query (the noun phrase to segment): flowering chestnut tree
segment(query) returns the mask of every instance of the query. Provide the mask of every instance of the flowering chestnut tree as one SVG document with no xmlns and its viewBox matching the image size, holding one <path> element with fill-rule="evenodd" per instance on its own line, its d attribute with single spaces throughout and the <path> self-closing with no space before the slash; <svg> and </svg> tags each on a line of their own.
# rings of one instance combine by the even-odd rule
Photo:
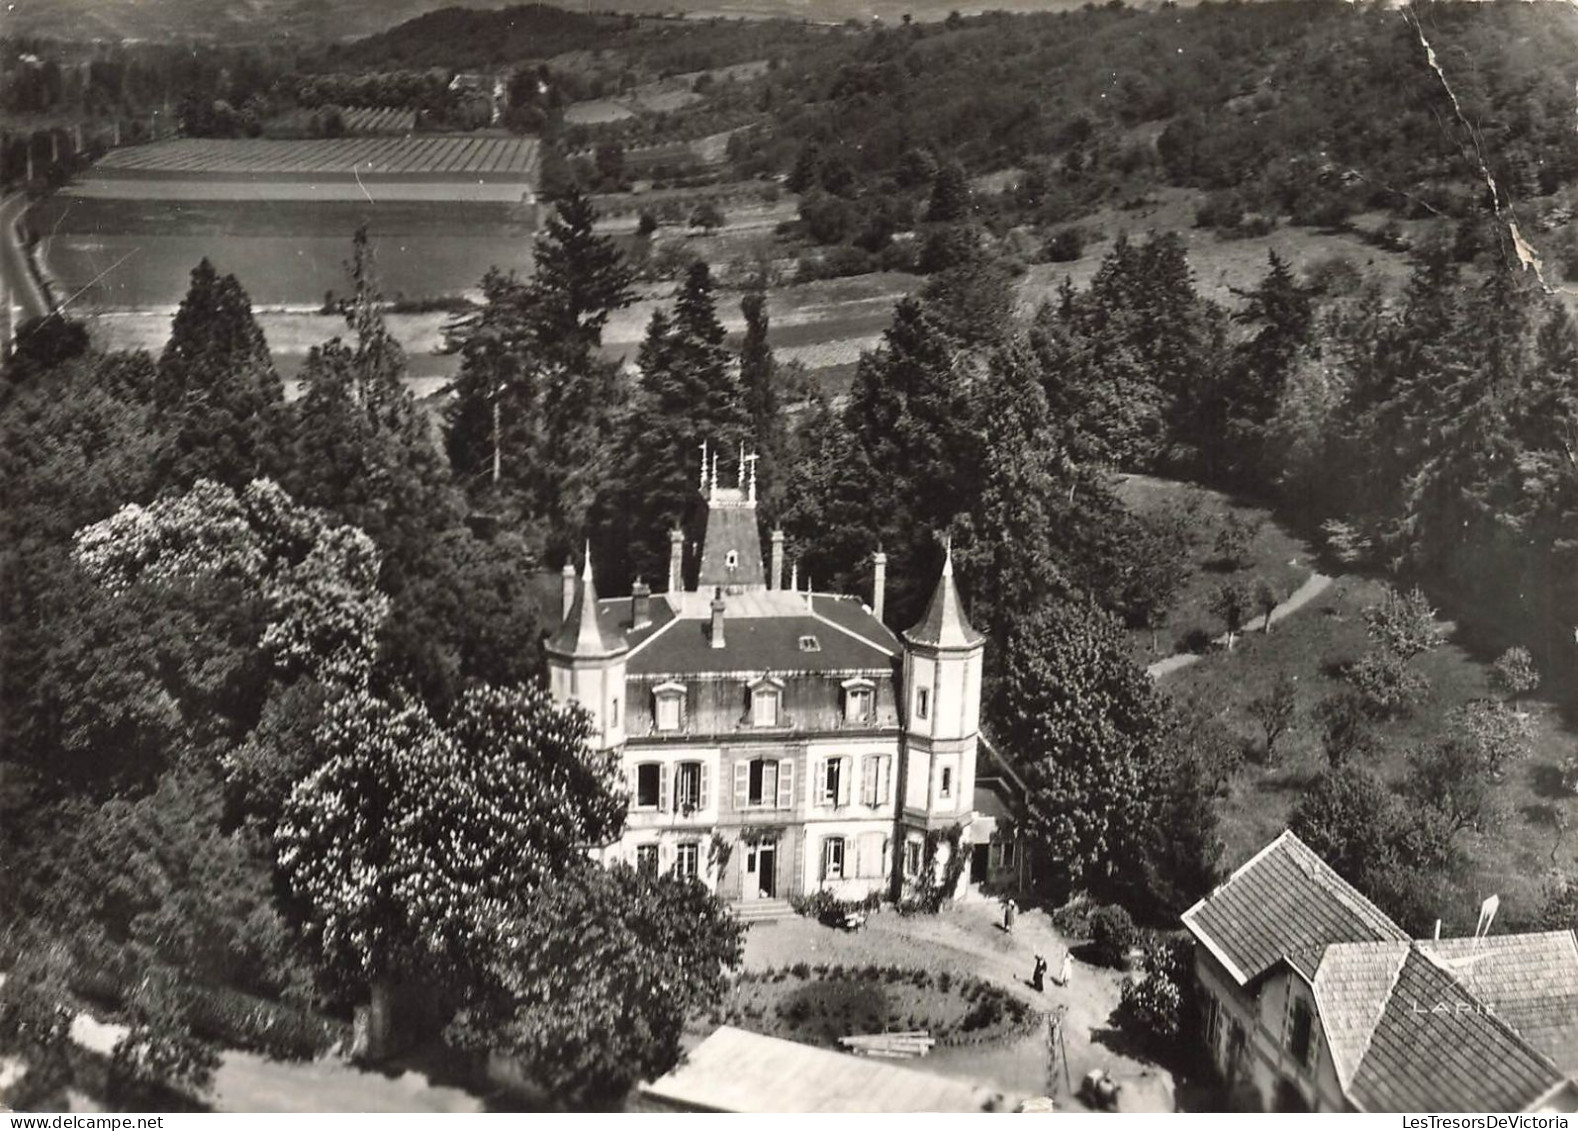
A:
<svg viewBox="0 0 1578 1131">
<path fill-rule="evenodd" d="M 389 601 L 376 589 L 380 558 L 371 540 L 355 527 L 337 526 L 322 512 L 300 506 L 270 480 L 255 480 L 241 492 L 201 479 L 187 493 L 143 506 L 129 504 L 104 521 L 83 528 L 75 535 L 75 559 L 90 578 L 112 593 L 123 594 L 140 585 L 181 585 L 197 580 L 222 580 L 264 600 L 266 625 L 259 642 L 281 677 L 307 676 L 333 685 L 365 685 L 376 650 L 376 634 L 387 613 Z"/>
<path fill-rule="evenodd" d="M 440 726 L 419 703 L 394 704 L 359 690 L 330 705 L 316 736 L 321 763 L 288 797 L 275 836 L 280 867 L 304 910 L 306 933 L 331 984 L 358 987 L 420 973 L 424 980 L 465 987 L 473 970 L 493 959 L 505 925 L 545 882 L 584 861 L 584 848 L 614 839 L 622 827 L 626 799 L 615 791 L 616 771 L 612 756 L 589 750 L 590 720 L 579 706 L 556 707 L 540 688 L 479 688 L 465 692 L 447 726 Z"/>
</svg>

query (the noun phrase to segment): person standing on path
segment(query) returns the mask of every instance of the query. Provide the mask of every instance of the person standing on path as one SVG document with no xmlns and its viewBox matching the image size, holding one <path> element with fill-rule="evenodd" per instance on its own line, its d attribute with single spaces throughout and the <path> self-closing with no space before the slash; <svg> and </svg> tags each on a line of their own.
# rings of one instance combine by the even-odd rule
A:
<svg viewBox="0 0 1578 1131">
<path fill-rule="evenodd" d="M 1012 934 L 1015 920 L 1017 913 L 1017 906 L 1014 900 L 1010 898 L 1005 903 L 1003 915 L 1003 928 L 1007 934 Z"/>
<path fill-rule="evenodd" d="M 1071 978 L 1072 968 L 1071 952 L 1065 951 L 1065 955 L 1062 963 L 1059 977 L 1057 980 L 1059 985 L 1063 987 L 1068 987 Z"/>
</svg>

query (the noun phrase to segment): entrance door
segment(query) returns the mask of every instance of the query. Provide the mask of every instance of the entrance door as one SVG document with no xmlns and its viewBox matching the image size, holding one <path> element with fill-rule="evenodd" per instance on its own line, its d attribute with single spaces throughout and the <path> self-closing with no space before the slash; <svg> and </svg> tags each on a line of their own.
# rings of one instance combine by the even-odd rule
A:
<svg viewBox="0 0 1578 1131">
<path fill-rule="evenodd" d="M 742 900 L 753 900 L 759 898 L 760 892 L 759 880 L 760 852 L 759 845 L 751 844 L 746 846 L 741 895 Z"/>
<path fill-rule="evenodd" d="M 759 846 L 757 879 L 759 897 L 770 899 L 776 896 L 776 845 L 770 843 Z"/>
<path fill-rule="evenodd" d="M 970 864 L 970 882 L 978 884 L 988 881 L 990 846 L 983 844 L 972 845 Z"/>
</svg>

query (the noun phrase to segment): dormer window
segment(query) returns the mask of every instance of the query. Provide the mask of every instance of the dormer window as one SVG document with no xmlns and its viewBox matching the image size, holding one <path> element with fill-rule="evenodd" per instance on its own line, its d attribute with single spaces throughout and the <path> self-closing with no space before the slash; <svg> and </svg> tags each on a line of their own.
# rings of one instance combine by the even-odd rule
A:
<svg viewBox="0 0 1578 1131">
<path fill-rule="evenodd" d="M 929 718 L 930 702 L 929 689 L 920 687 L 917 691 L 916 702 L 916 719 L 925 720 Z"/>
<path fill-rule="evenodd" d="M 842 686 L 844 694 L 844 719 L 847 724 L 859 725 L 869 722 L 872 717 L 874 700 L 874 685 L 872 681 L 862 678 L 856 678 L 845 681 Z"/>
<path fill-rule="evenodd" d="M 737 550 L 730 549 L 725 556 L 725 565 L 728 570 L 733 571 L 737 569 L 739 564 L 739 555 Z"/>
<path fill-rule="evenodd" d="M 820 643 L 816 636 L 812 635 L 803 635 L 799 637 L 798 646 L 801 652 L 813 653 L 821 651 Z"/>
<path fill-rule="evenodd" d="M 658 732 L 676 732 L 683 729 L 685 721 L 685 703 L 686 695 L 684 685 L 677 682 L 668 682 L 653 688 L 654 704 L 654 725 Z"/>
<path fill-rule="evenodd" d="M 773 727 L 778 725 L 779 693 L 775 688 L 761 688 L 753 691 L 751 702 L 752 725 L 758 727 Z"/>
<path fill-rule="evenodd" d="M 781 725 L 781 699 L 783 682 L 765 675 L 748 683 L 750 725 L 754 727 L 776 727 Z"/>
</svg>

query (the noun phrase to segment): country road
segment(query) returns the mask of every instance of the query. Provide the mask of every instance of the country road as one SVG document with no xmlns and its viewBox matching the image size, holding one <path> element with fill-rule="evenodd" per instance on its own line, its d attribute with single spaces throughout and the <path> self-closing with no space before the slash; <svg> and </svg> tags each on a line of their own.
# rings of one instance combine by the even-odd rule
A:
<svg viewBox="0 0 1578 1131">
<path fill-rule="evenodd" d="M 0 200 L 0 277 L 10 298 L 20 309 L 20 320 L 45 316 L 50 310 L 49 304 L 29 269 L 25 252 L 16 236 L 15 225 L 28 206 L 26 194 L 18 193 Z"/>
</svg>

